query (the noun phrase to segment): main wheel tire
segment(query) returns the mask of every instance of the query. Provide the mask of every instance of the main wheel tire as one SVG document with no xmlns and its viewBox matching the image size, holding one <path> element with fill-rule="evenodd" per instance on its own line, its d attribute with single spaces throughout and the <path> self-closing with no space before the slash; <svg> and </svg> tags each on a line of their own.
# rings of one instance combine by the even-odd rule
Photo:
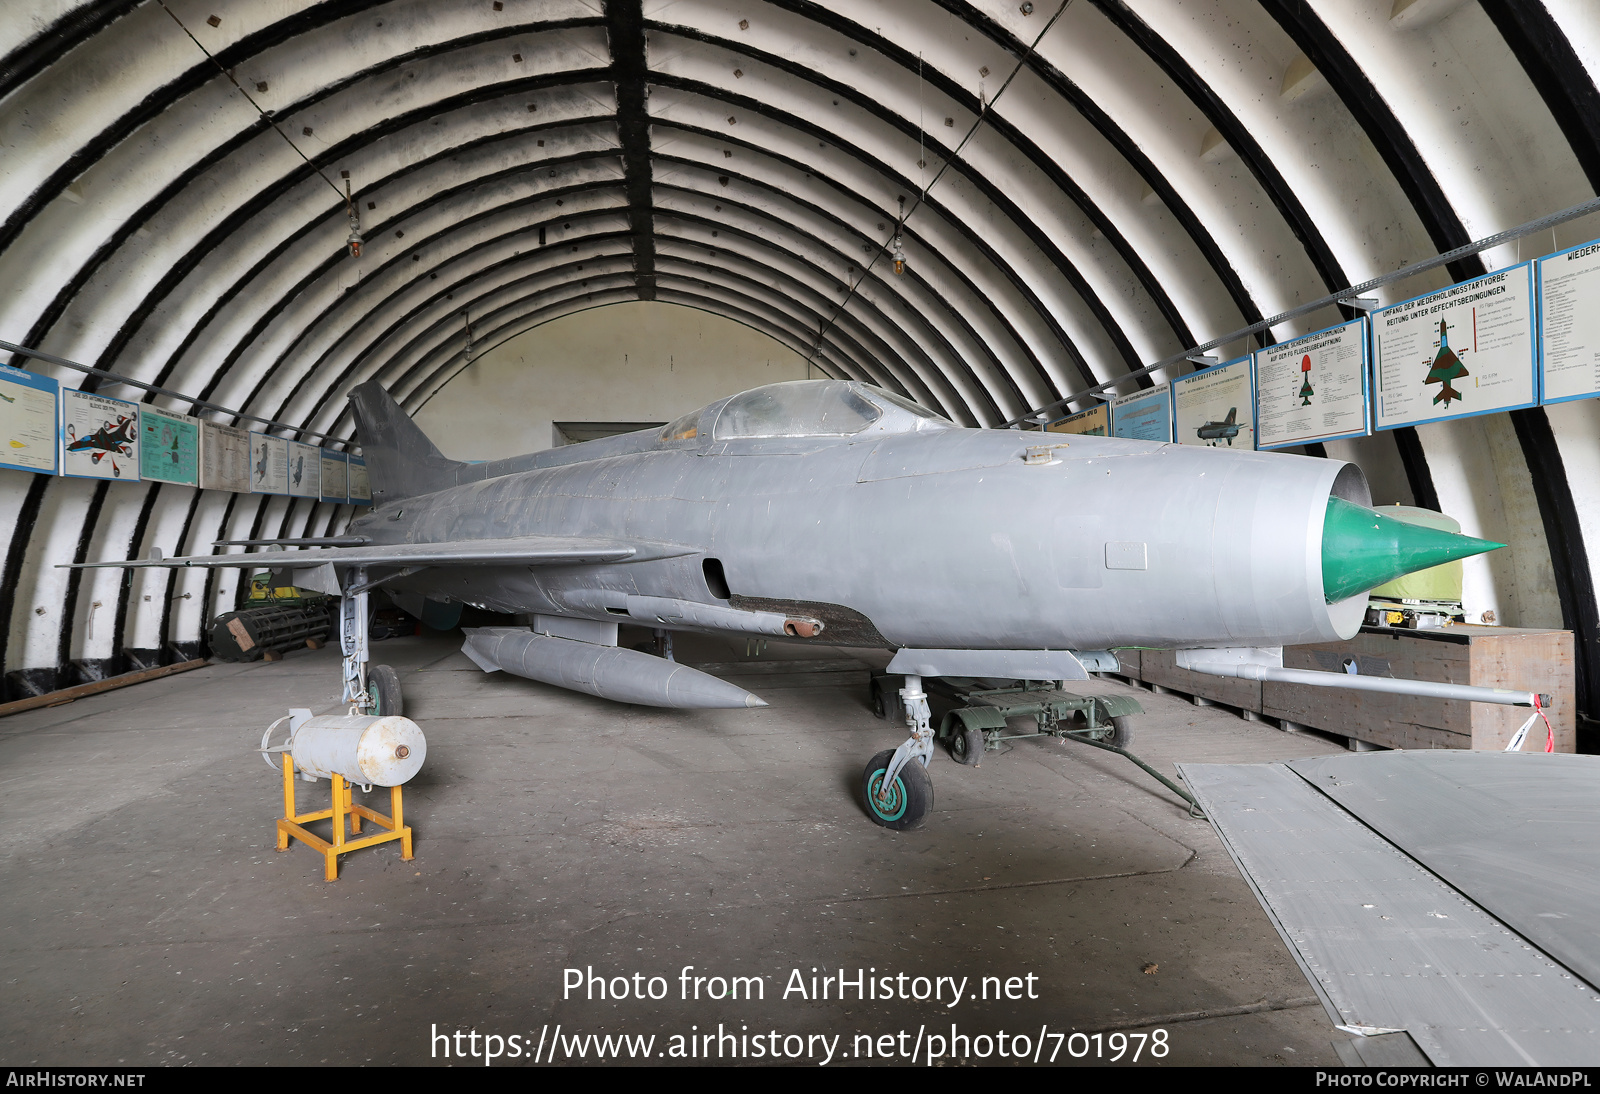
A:
<svg viewBox="0 0 1600 1094">
<path fill-rule="evenodd" d="M 1131 720 L 1128 716 L 1119 716 L 1111 718 L 1113 730 L 1104 743 L 1126 750 L 1132 747 L 1134 736 Z"/>
<path fill-rule="evenodd" d="M 872 687 L 872 709 L 875 716 L 897 723 L 904 722 L 904 713 L 897 689 L 888 679 L 874 680 Z"/>
<path fill-rule="evenodd" d="M 895 830 L 906 830 L 921 827 L 932 808 L 934 799 L 932 779 L 920 760 L 914 759 L 905 764 L 897 775 L 885 801 L 878 800 L 877 795 L 895 750 L 885 750 L 872 758 L 863 771 L 863 798 L 869 817 L 878 825 Z"/>
<path fill-rule="evenodd" d="M 373 667 L 369 674 L 369 691 L 374 701 L 374 713 L 378 716 L 400 716 L 404 714 L 402 692 L 397 671 L 388 665 L 378 665 Z"/>
<path fill-rule="evenodd" d="M 962 765 L 978 767 L 985 748 L 985 740 L 981 729 L 966 727 L 959 722 L 953 726 L 948 748 L 951 759 Z"/>
</svg>

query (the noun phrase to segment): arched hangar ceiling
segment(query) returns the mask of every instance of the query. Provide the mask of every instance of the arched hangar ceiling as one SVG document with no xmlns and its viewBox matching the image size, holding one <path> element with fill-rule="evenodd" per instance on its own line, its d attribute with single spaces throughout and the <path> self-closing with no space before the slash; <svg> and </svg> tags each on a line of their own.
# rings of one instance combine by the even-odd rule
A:
<svg viewBox="0 0 1600 1094">
<path fill-rule="evenodd" d="M 41 0 L 0 14 L 0 337 L 295 426 L 348 437 L 347 389 L 374 376 L 416 408 L 488 345 L 570 312 L 636 298 L 683 303 L 745 322 L 809 356 L 821 370 L 898 389 L 966 424 L 994 426 L 1302 302 L 1593 196 L 1600 177 L 1600 17 L 1582 0 L 830 0 Z M 222 532 L 324 527 L 342 518 L 323 506 L 24 477 L 6 480 L 5 661 L 12 687 L 31 690 L 75 671 L 94 674 L 194 637 L 204 606 L 231 595 L 230 579 L 172 578 L 160 595 L 193 594 L 174 609 L 140 609 L 140 578 L 58 576 L 45 559 L 201 547 Z M 1588 642 L 1596 612 L 1583 535 L 1591 504 L 1567 483 L 1562 439 L 1538 409 L 1518 416 L 1508 482 L 1527 480 L 1538 500 L 1534 544 L 1555 571 L 1563 618 Z M 1368 443 L 1367 463 L 1395 462 L 1418 503 L 1439 502 L 1425 440 L 1405 430 Z M 1457 278 L 1517 259 L 1510 246 L 1456 264 Z M 1339 318 L 1331 308 L 1263 335 L 1284 338 Z M 346 178 L 366 248 L 349 256 Z M 892 272 L 897 230 L 906 270 Z"/>
</svg>

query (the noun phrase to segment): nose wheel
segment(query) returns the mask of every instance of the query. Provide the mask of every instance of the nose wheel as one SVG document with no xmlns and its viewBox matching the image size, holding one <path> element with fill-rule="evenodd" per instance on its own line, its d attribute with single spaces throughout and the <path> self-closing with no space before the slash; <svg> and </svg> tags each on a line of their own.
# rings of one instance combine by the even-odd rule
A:
<svg viewBox="0 0 1600 1094">
<path fill-rule="evenodd" d="M 926 768 L 915 760 L 904 764 L 886 785 L 885 776 L 897 750 L 886 750 L 871 758 L 863 773 L 863 795 L 870 818 L 879 825 L 894 830 L 914 829 L 922 825 L 932 808 L 934 797 L 932 780 Z"/>
<path fill-rule="evenodd" d="M 930 709 L 919 676 L 906 675 L 904 688 L 897 693 L 911 735 L 898 748 L 878 753 L 866 766 L 863 773 L 863 795 L 869 818 L 881 826 L 896 830 L 912 829 L 922 825 L 933 805 L 933 786 L 927 767 L 931 760 L 933 735 L 930 725 Z M 881 702 L 885 696 L 883 690 L 875 690 L 875 699 Z"/>
</svg>

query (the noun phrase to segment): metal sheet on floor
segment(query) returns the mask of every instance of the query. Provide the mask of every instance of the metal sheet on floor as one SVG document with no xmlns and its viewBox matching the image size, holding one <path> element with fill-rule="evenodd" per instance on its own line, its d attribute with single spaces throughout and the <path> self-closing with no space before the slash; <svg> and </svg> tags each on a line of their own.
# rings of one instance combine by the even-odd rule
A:
<svg viewBox="0 0 1600 1094">
<path fill-rule="evenodd" d="M 1316 757 L 1288 762 L 1289 766 L 1324 794 L 1592 985 L 1600 985 L 1600 796 L 1600 756 L 1431 750 Z"/>
<path fill-rule="evenodd" d="M 1179 765 L 1228 849 L 1337 1025 L 1378 1035 L 1403 1029 L 1435 1065 L 1590 1065 L 1600 1060 L 1600 993 L 1331 800 L 1288 765 L 1183 765 Z"/>
</svg>

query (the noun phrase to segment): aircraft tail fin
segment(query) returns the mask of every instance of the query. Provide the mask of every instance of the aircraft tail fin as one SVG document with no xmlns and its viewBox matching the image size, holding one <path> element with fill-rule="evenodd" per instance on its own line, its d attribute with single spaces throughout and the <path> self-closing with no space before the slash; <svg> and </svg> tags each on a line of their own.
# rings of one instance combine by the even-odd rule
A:
<svg viewBox="0 0 1600 1094">
<path fill-rule="evenodd" d="M 457 485 L 459 471 L 469 465 L 446 458 L 384 388 L 374 379 L 351 389 L 349 396 L 357 427 L 357 439 L 364 453 L 375 505 L 381 505 Z"/>
<path fill-rule="evenodd" d="M 1225 420 L 1225 424 L 1231 425 L 1236 423 L 1237 408 L 1235 407 L 1230 409 Z"/>
</svg>

